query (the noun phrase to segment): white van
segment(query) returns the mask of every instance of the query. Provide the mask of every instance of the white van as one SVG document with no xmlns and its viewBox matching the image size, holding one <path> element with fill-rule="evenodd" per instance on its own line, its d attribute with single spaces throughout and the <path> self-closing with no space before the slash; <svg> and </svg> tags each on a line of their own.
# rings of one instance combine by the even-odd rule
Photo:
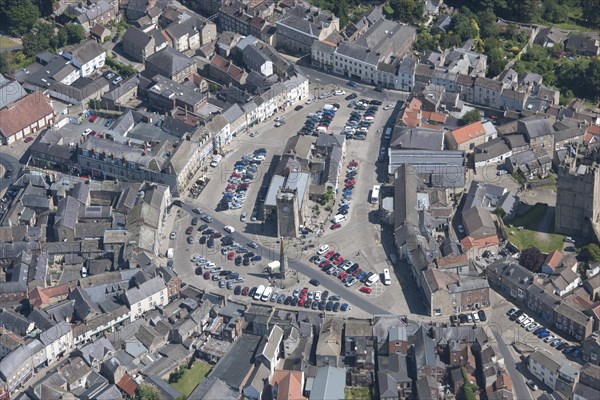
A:
<svg viewBox="0 0 600 400">
<path fill-rule="evenodd" d="M 390 274 L 389 269 L 387 269 L 387 268 L 383 270 L 383 284 L 387 286 L 391 284 L 391 278 Z"/>
<path fill-rule="evenodd" d="M 366 281 L 365 285 L 368 287 L 372 286 L 372 285 L 380 280 L 379 274 L 374 274 Z"/>
<path fill-rule="evenodd" d="M 255 300 L 259 300 L 263 297 L 262 296 L 265 291 L 265 287 L 264 285 L 260 285 L 257 289 L 253 298 Z"/>
<path fill-rule="evenodd" d="M 265 289 L 263 295 L 262 293 L 261 299 L 264 303 L 265 302 L 269 301 L 271 296 L 273 292 L 273 288 L 271 287 L 269 287 Z"/>
<path fill-rule="evenodd" d="M 166 255 L 167 259 L 172 259 L 174 255 L 174 249 L 172 248 L 168 248 L 167 253 L 166 251 Z"/>
<path fill-rule="evenodd" d="M 333 110 L 336 108 L 331 104 L 326 104 L 323 106 L 323 110 Z"/>
<path fill-rule="evenodd" d="M 341 214 L 337 214 L 332 218 L 331 222 L 335 224 L 335 223 L 339 223 L 344 221 L 347 219 L 346 215 Z"/>
<path fill-rule="evenodd" d="M 219 163 L 222 159 L 222 155 L 216 154 L 218 155 L 214 155 L 210 165 L 212 166 L 210 167 L 217 167 Z"/>
<path fill-rule="evenodd" d="M 321 256 L 322 255 L 329 251 L 329 246 L 328 244 L 324 244 L 320 246 L 317 252 L 317 255 Z"/>
</svg>

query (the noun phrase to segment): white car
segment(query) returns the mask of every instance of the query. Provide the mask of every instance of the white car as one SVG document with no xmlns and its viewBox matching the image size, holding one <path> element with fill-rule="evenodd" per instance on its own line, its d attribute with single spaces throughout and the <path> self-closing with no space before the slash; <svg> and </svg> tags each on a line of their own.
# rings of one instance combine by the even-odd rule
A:
<svg viewBox="0 0 600 400">
<path fill-rule="evenodd" d="M 82 134 L 84 136 L 85 136 L 89 135 L 92 131 L 93 130 L 88 128 L 84 130 Z"/>
<path fill-rule="evenodd" d="M 322 292 L 320 291 L 316 291 L 314 294 L 314 300 L 316 301 L 320 301 Z"/>
<path fill-rule="evenodd" d="M 384 106 L 383 109 L 384 110 L 388 110 L 394 108 L 394 105 L 389 104 L 389 105 Z"/>
<path fill-rule="evenodd" d="M 521 326 L 524 328 L 528 326 L 529 325 L 534 322 L 533 318 L 527 318 L 527 319 L 521 322 Z"/>
<path fill-rule="evenodd" d="M 324 244 L 320 246 L 317 252 L 317 255 L 321 256 L 322 255 L 329 251 L 329 246 L 328 244 Z"/>
<path fill-rule="evenodd" d="M 223 230 L 228 233 L 231 234 L 235 232 L 235 228 L 231 226 L 224 226 Z"/>
<path fill-rule="evenodd" d="M 315 100 L 312 96 L 311 98 L 307 99 L 305 103 L 306 104 L 308 105 L 314 102 Z"/>
<path fill-rule="evenodd" d="M 176 231 L 172 231 L 170 234 L 170 239 L 172 240 L 176 239 L 177 233 Z"/>
<path fill-rule="evenodd" d="M 335 90 L 333 94 L 337 96 L 344 95 L 347 93 L 343 90 Z"/>
</svg>

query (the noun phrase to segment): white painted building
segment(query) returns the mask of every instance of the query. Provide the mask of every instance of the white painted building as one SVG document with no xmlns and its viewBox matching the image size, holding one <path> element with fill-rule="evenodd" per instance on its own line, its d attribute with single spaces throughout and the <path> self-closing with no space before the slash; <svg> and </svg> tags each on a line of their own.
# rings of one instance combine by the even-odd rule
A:
<svg viewBox="0 0 600 400">
<path fill-rule="evenodd" d="M 166 306 L 169 302 L 168 291 L 163 279 L 161 277 L 157 276 L 141 284 L 134 288 L 127 290 L 125 296 L 125 300 L 131 311 L 131 321 L 141 317 L 146 312 L 158 307 L 160 308 Z"/>
<path fill-rule="evenodd" d="M 80 70 L 81 77 L 86 77 L 93 74 L 97 70 L 101 69 L 105 65 L 106 54 L 104 48 L 95 41 L 89 40 L 72 50 L 66 51 L 62 54 L 64 58 L 71 61 L 72 65 Z"/>
<path fill-rule="evenodd" d="M 61 356 L 69 353 L 74 344 L 71 326 L 68 322 L 63 321 L 45 331 L 40 335 L 39 339 L 45 347 L 48 364 L 50 364 L 55 361 Z"/>
<path fill-rule="evenodd" d="M 537 350 L 531 354 L 528 359 L 528 371 L 532 374 L 539 380 L 554 391 L 555 387 L 561 365 L 551 357 L 550 353 L 541 350 Z"/>
</svg>

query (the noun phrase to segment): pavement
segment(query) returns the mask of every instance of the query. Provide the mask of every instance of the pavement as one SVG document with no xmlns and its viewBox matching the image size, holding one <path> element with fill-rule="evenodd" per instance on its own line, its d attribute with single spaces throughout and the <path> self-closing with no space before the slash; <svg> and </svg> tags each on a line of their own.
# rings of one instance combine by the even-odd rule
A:
<svg viewBox="0 0 600 400">
<path fill-rule="evenodd" d="M 244 270 L 246 281 L 241 285 L 256 286 L 267 283 L 267 275 L 262 272 L 268 261 L 280 259 L 275 224 L 250 221 L 250 216 L 255 208 L 261 187 L 268 187 L 270 180 L 270 170 L 289 137 L 295 134 L 304 123 L 307 114 L 318 110 L 325 103 L 339 102 L 342 106 L 330 127 L 330 132 L 340 132 L 353 109 L 348 108 L 343 96 L 336 96 L 303 107 L 301 111 L 288 110 L 282 114 L 286 119 L 286 124 L 278 128 L 274 127 L 273 118 L 250 129 L 260 132 L 259 136 L 250 139 L 247 132 L 239 134 L 230 145 L 223 149 L 226 155 L 217 168 L 210 168 L 205 173 L 211 180 L 197 199 L 189 198 L 187 191 L 181 199 L 185 202 L 182 211 L 178 215 L 174 206 L 167 225 L 174 226 L 179 235 L 174 242 L 163 237 L 163 252 L 169 245 L 175 249 L 174 267 L 183 280 L 214 291 L 227 290 L 218 288 L 214 281 L 206 281 L 195 274 L 194 267 L 190 261 L 193 254 L 203 254 L 218 265 L 240 272 Z M 379 174 L 382 165 L 377 162 L 383 129 L 393 110 L 384 111 L 381 107 L 365 141 L 348 141 L 347 146 L 346 164 L 353 159 L 360 163 L 348 219 L 339 230 L 330 231 L 328 219 L 332 215 L 321 208 L 320 218 L 326 227 L 323 237 L 310 239 L 305 241 L 295 240 L 289 243 L 287 250 L 290 269 L 297 272 L 296 279 L 298 286 L 308 286 L 308 280 L 314 278 L 322 282 L 318 290 L 327 290 L 340 296 L 353 307 L 353 315 L 362 313 L 372 315 L 393 313 L 406 314 L 416 308 L 407 306 L 404 290 L 409 290 L 412 295 L 414 289 L 406 275 L 400 279 L 393 275 L 391 285 L 375 284 L 370 295 L 358 293 L 359 283 L 347 289 L 337 278 L 325 274 L 307 260 L 313 255 L 318 244 L 327 243 L 344 257 L 359 263 L 361 269 L 381 273 L 385 267 L 394 270 L 388 259 L 389 252 L 394 252 L 392 232 L 381 232 L 378 207 L 369 203 L 369 193 L 373 185 L 386 177 Z M 243 244 L 253 241 L 260 244 L 259 250 L 253 251 L 264 259 L 257 265 L 246 267 L 236 267 L 220 253 L 220 248 L 208 249 L 197 242 L 189 246 L 184 231 L 189 225 L 195 206 L 216 219 L 209 226 L 221 232 L 224 225 L 232 225 L 236 230 L 236 241 Z M 214 211 L 233 169 L 234 162 L 261 146 L 268 151 L 267 158 L 261 165 L 255 182 L 250 185 L 246 201 L 242 209 L 218 212 Z M 247 212 L 248 220 L 241 223 L 240 218 L 241 212 Z M 312 84 L 311 90 L 319 90 L 320 84 Z M 310 249 L 302 250 L 308 244 L 315 245 Z M 339 202 L 342 194 L 338 194 L 335 204 Z M 344 88 L 346 95 L 351 92 L 349 88 Z M 167 236 L 170 228 L 164 228 Z"/>
</svg>

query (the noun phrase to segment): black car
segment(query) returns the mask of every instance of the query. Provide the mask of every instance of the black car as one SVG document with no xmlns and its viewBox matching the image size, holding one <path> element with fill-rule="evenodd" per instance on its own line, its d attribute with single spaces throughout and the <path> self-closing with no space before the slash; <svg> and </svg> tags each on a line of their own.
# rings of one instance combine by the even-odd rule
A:
<svg viewBox="0 0 600 400">
<path fill-rule="evenodd" d="M 332 311 L 334 306 L 334 302 L 333 301 L 329 301 L 328 303 L 327 301 L 326 307 L 326 311 Z"/>
<path fill-rule="evenodd" d="M 328 299 L 329 295 L 329 291 L 327 290 L 326 290 L 322 292 L 321 298 L 324 302 L 325 301 Z"/>
<path fill-rule="evenodd" d="M 320 303 L 316 301 L 315 300 L 312 304 L 312 310 L 318 310 L 319 308 Z"/>
<path fill-rule="evenodd" d="M 173 260 L 169 260 L 167 263 L 167 267 L 172 269 L 174 264 Z"/>
<path fill-rule="evenodd" d="M 457 324 L 459 320 L 458 321 L 458 316 L 456 314 L 452 314 L 450 317 L 450 321 L 452 325 L 453 325 Z"/>
<path fill-rule="evenodd" d="M 206 240 L 206 236 L 201 236 L 199 240 L 199 244 L 203 244 L 202 245 L 206 243 L 207 239 Z"/>
<path fill-rule="evenodd" d="M 242 290 L 242 287 L 238 285 L 238 286 L 235 287 L 234 291 L 234 295 L 240 295 Z"/>
<path fill-rule="evenodd" d="M 11 178 L 13 173 L 11 169 L 9 169 L 5 172 L 4 177 L 8 179 Z"/>
<path fill-rule="evenodd" d="M 382 105 L 382 102 L 378 100 L 371 100 L 369 104 L 371 105 L 375 105 L 379 106 Z"/>
<path fill-rule="evenodd" d="M 290 305 L 290 303 L 291 303 L 293 299 L 292 296 L 287 296 L 283 303 L 285 305 Z"/>
<path fill-rule="evenodd" d="M 203 272 L 201 267 L 197 267 L 195 270 L 196 275 L 202 275 L 203 273 Z"/>
<path fill-rule="evenodd" d="M 219 276 L 228 276 L 233 272 L 228 270 L 224 270 L 219 272 Z"/>
<path fill-rule="evenodd" d="M 324 301 L 322 301 L 318 303 L 318 309 L 321 311 L 325 310 L 326 306 L 326 302 Z"/>
<path fill-rule="evenodd" d="M 294 109 L 295 111 L 299 111 L 303 109 L 303 106 L 301 105 L 297 105 Z"/>
<path fill-rule="evenodd" d="M 254 257 L 255 255 L 255 253 L 253 252 L 248 252 L 244 254 L 244 257 L 250 259 Z"/>
<path fill-rule="evenodd" d="M 295 297 L 293 298 L 292 299 L 290 303 L 291 306 L 297 306 L 299 301 L 299 299 Z"/>
<path fill-rule="evenodd" d="M 314 263 L 319 257 L 320 256 L 315 256 L 317 255 L 310 257 L 309 262 Z"/>
<path fill-rule="evenodd" d="M 520 310 L 516 312 L 510 317 L 509 316 L 509 320 L 514 321 L 518 318 L 523 314 L 523 311 Z"/>
<path fill-rule="evenodd" d="M 250 291 L 248 295 L 250 297 L 254 297 L 255 294 L 257 290 L 257 287 L 253 287 Z"/>
<path fill-rule="evenodd" d="M 194 243 L 194 239 L 193 236 L 188 236 L 187 239 L 188 244 L 190 244 Z"/>
<path fill-rule="evenodd" d="M 199 220 L 198 217 L 193 217 L 191 221 L 191 225 L 195 225 L 194 226 L 198 224 Z"/>
<path fill-rule="evenodd" d="M 344 100 L 350 101 L 348 100 L 352 100 L 356 98 L 357 98 L 357 94 L 356 93 L 352 93 L 350 94 L 344 98 L 346 99 Z"/>
<path fill-rule="evenodd" d="M 207 241 L 207 247 L 209 248 L 213 248 L 214 246 L 214 240 L 213 238 L 209 238 Z"/>
<path fill-rule="evenodd" d="M 560 344 L 556 347 L 557 350 L 562 351 L 570 346 L 569 345 L 569 344 L 565 342 L 564 342 Z"/>
<path fill-rule="evenodd" d="M 374 90 L 378 92 L 382 92 L 384 91 L 383 87 L 380 86 L 376 86 Z"/>
<path fill-rule="evenodd" d="M 348 209 L 339 209 L 338 212 L 338 214 L 345 215 L 348 213 Z"/>
<path fill-rule="evenodd" d="M 215 230 L 211 228 L 208 228 L 202 231 L 203 236 L 204 235 L 212 235 L 215 231 Z"/>
<path fill-rule="evenodd" d="M 306 300 L 304 304 L 304 308 L 310 308 L 312 306 L 313 300 L 311 299 L 306 299 Z"/>
<path fill-rule="evenodd" d="M 319 281 L 315 279 L 312 279 L 308 282 L 312 285 L 315 286 L 319 286 L 320 284 L 320 282 Z"/>
<path fill-rule="evenodd" d="M 466 315 L 462 314 L 459 314 L 458 316 L 460 324 L 461 323 L 466 323 L 467 321 L 467 319 Z"/>
<path fill-rule="evenodd" d="M 208 225 L 207 224 L 203 224 L 198 227 L 198 231 L 202 232 L 203 231 L 207 229 L 208 229 Z"/>
<path fill-rule="evenodd" d="M 478 313 L 479 317 L 481 321 L 486 321 L 487 319 L 486 312 L 485 314 L 484 310 L 479 310 Z"/>
<path fill-rule="evenodd" d="M 336 302 L 333 307 L 333 311 L 336 312 L 338 312 L 340 308 L 341 304 L 338 302 Z"/>
<path fill-rule="evenodd" d="M 243 266 L 249 266 L 250 264 L 250 259 L 248 258 L 244 258 L 243 261 Z"/>
<path fill-rule="evenodd" d="M 235 259 L 235 264 L 236 266 L 240 266 L 242 264 L 243 260 L 241 256 L 237 256 Z"/>
<path fill-rule="evenodd" d="M 366 283 L 373 274 L 374 276 L 374 272 L 370 272 L 365 275 L 364 276 L 361 280 L 362 283 Z"/>
<path fill-rule="evenodd" d="M 332 296 L 328 299 L 331 301 L 338 301 L 340 300 L 340 296 L 336 295 Z"/>
<path fill-rule="evenodd" d="M 339 256 L 340 258 L 340 254 L 338 253 L 334 253 L 330 258 L 329 256 L 329 260 L 332 261 L 338 258 Z"/>
<path fill-rule="evenodd" d="M 228 279 L 233 280 L 238 279 L 239 277 L 239 273 L 233 273 L 235 272 L 227 271 L 231 273 L 228 275 Z"/>
</svg>

